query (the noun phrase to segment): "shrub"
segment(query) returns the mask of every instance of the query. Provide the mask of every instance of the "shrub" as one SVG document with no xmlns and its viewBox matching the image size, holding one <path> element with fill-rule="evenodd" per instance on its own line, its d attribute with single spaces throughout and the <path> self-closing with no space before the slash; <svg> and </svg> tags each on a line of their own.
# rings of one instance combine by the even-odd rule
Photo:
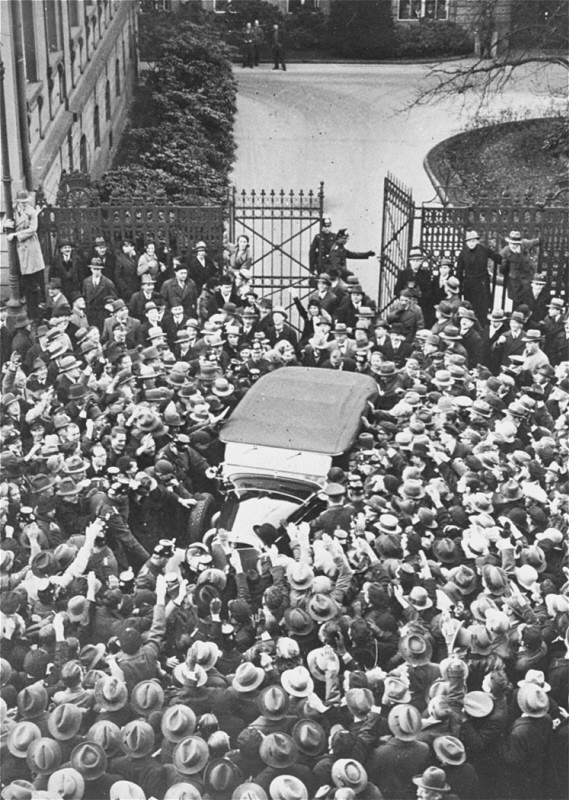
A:
<svg viewBox="0 0 569 800">
<path fill-rule="evenodd" d="M 119 200 L 137 195 L 161 195 L 173 202 L 195 202 L 196 194 L 205 202 L 221 202 L 225 199 L 235 152 L 233 128 L 236 105 L 236 84 L 232 74 L 228 48 L 219 39 L 217 31 L 205 21 L 199 24 L 187 18 L 159 15 L 156 25 L 152 25 L 152 15 L 144 15 L 145 50 L 153 56 L 154 66 L 137 92 L 129 129 L 124 136 L 113 169 L 103 176 L 99 186 L 106 199 Z"/>
<path fill-rule="evenodd" d="M 390 0 L 368 0 L 362 3 L 355 3 L 350 0 L 335 0 L 331 7 L 328 23 L 328 34 L 331 47 L 337 55 L 347 58 L 389 58 L 393 52 L 394 35 L 392 13 Z"/>
<path fill-rule="evenodd" d="M 417 24 L 401 25 L 396 28 L 395 35 L 395 51 L 396 57 L 403 58 L 471 54 L 473 45 L 468 32 L 454 23 L 450 22 L 423 20 Z"/>
</svg>

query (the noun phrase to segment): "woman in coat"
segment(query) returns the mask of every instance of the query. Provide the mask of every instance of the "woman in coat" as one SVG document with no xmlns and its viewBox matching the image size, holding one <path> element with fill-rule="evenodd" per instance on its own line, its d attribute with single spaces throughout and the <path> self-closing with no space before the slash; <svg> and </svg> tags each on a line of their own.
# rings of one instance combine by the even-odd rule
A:
<svg viewBox="0 0 569 800">
<path fill-rule="evenodd" d="M 14 220 L 8 220 L 3 224 L 8 228 L 14 228 L 14 231 L 7 236 L 8 241 L 16 240 L 19 264 L 22 277 L 23 291 L 26 300 L 27 310 L 30 317 L 34 318 L 38 316 L 38 308 L 44 297 L 44 273 L 45 265 L 37 232 L 38 228 L 38 210 L 32 206 L 32 197 L 25 191 L 17 192 L 14 214 Z"/>
</svg>

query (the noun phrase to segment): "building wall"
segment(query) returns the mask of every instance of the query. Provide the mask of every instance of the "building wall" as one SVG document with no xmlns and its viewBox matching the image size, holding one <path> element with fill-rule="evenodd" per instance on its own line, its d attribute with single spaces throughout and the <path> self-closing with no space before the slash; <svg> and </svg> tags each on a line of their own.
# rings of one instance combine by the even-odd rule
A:
<svg viewBox="0 0 569 800">
<path fill-rule="evenodd" d="M 24 104 L 27 121 L 27 137 L 31 161 L 31 190 L 42 188 L 48 201 L 54 203 L 62 172 L 83 169 L 96 179 L 109 167 L 126 122 L 137 70 L 136 43 L 137 0 L 3 0 L 0 4 L 2 29 L 12 34 L 3 38 L 3 56 L 5 63 L 5 88 L 13 194 L 26 185 L 22 155 L 21 130 L 18 118 L 18 103 Z M 20 34 L 24 55 L 25 83 L 23 98 L 16 81 L 14 37 Z M 18 32 L 18 15 L 22 26 Z"/>
</svg>

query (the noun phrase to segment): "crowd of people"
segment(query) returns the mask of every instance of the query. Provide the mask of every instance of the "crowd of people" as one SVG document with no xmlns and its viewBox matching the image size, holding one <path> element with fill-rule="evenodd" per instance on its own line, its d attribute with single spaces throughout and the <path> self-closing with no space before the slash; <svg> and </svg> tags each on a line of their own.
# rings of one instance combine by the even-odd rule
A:
<svg viewBox="0 0 569 800">
<path fill-rule="evenodd" d="M 14 318 L 1 306 L 2 399 L 0 405 L 0 779 L 2 800 L 52 798 L 74 800 L 202 798 L 206 800 L 412 800 L 562 800 L 568 791 L 569 588 L 568 530 L 569 368 L 567 307 L 531 265 L 530 246 L 513 230 L 505 253 L 485 249 L 474 230 L 466 233 L 464 252 L 433 270 L 416 247 L 397 278 L 394 301 L 382 316 L 348 268 L 349 260 L 375 254 L 347 250 L 348 232 L 325 219 L 309 253 L 314 289 L 305 302 L 295 293 L 287 310 L 257 292 L 247 236 L 227 247 L 219 264 L 199 241 L 189 258 L 161 259 L 152 242 L 139 254 L 129 240 L 116 252 L 99 236 L 86 263 L 62 240 L 49 274 L 47 297 Z M 211 518 L 223 501 L 221 428 L 231 411 L 262 374 L 298 365 L 363 373 L 376 379 L 378 391 L 347 460 L 333 464 L 321 493 L 327 508 L 309 522 L 274 525 L 257 520 L 258 558 L 253 563 Z M 489 262 L 499 264 L 514 300 L 511 313 L 490 308 Z M 290 323 L 293 308 L 301 318 L 300 330 Z"/>
</svg>

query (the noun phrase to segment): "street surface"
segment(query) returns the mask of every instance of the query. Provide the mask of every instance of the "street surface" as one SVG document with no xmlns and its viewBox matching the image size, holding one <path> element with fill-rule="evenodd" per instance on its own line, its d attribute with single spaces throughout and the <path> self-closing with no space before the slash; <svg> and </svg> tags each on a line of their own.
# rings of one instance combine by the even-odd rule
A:
<svg viewBox="0 0 569 800">
<path fill-rule="evenodd" d="M 267 63 L 254 70 L 235 68 L 239 86 L 237 104 L 236 137 L 238 148 L 233 180 L 238 189 L 317 190 L 321 180 L 325 182 L 325 210 L 331 215 L 335 229 L 346 226 L 351 232 L 349 247 L 355 250 L 380 250 L 383 178 L 388 171 L 412 188 L 415 202 L 429 202 L 436 193 L 422 165 L 426 154 L 438 142 L 463 130 L 469 109 L 472 115 L 472 99 L 461 97 L 436 105 L 415 107 L 409 112 L 400 112 L 413 98 L 428 67 L 418 64 L 291 64 L 286 73 L 273 71 Z M 508 91 L 495 97 L 489 112 L 496 114 L 503 108 L 531 108 L 533 117 L 544 113 L 551 101 L 549 79 L 562 86 L 562 75 L 549 68 L 536 81 L 525 76 L 509 86 Z M 376 259 L 350 263 L 366 290 L 375 295 L 378 265 Z"/>
</svg>

